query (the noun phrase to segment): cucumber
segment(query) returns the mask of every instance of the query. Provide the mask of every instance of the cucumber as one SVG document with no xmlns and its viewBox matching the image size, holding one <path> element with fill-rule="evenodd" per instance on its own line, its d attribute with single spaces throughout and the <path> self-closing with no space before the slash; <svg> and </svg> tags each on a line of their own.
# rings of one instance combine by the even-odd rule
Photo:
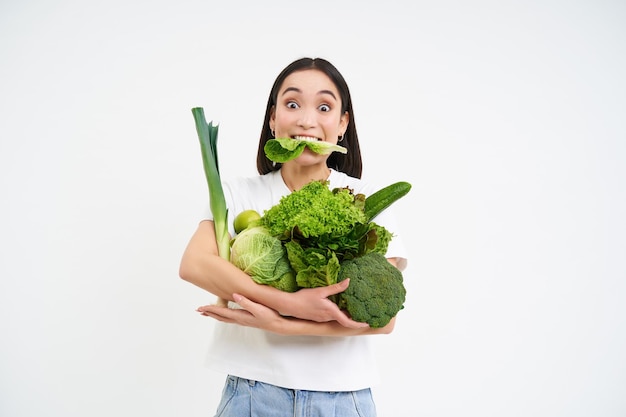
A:
<svg viewBox="0 0 626 417">
<path fill-rule="evenodd" d="M 381 212 L 410 191 L 411 187 L 410 183 L 403 181 L 399 181 L 383 188 L 366 197 L 365 202 L 364 211 L 368 221 L 370 221 Z"/>
</svg>

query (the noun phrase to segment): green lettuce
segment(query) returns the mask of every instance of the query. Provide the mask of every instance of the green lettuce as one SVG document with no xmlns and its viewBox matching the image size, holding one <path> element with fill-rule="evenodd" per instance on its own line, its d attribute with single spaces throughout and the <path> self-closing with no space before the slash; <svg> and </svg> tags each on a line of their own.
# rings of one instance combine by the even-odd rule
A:
<svg viewBox="0 0 626 417">
<path fill-rule="evenodd" d="M 318 154 L 329 154 L 333 152 L 347 153 L 347 149 L 341 146 L 332 144 L 324 141 L 311 141 L 288 138 L 274 138 L 276 139 L 271 139 L 264 145 L 264 151 L 267 157 L 272 161 L 278 163 L 283 163 L 296 158 L 304 151 L 305 147 Z"/>
</svg>

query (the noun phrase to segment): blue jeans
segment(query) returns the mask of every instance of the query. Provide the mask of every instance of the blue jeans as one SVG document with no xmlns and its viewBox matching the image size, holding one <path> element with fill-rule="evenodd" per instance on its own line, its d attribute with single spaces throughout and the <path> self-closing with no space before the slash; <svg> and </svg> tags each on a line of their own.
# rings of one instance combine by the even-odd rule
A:
<svg viewBox="0 0 626 417">
<path fill-rule="evenodd" d="M 228 376 L 222 392 L 222 397 L 215 417 L 376 417 L 376 410 L 370 389 L 347 392 L 304 391 L 278 387 L 273 385 L 232 376 Z"/>
</svg>

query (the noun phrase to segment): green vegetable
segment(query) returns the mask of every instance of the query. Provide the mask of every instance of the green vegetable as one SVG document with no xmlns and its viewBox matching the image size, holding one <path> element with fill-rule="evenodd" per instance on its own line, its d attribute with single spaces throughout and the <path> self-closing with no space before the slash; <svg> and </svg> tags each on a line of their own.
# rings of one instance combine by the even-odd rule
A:
<svg viewBox="0 0 626 417">
<path fill-rule="evenodd" d="M 333 191 L 330 190 L 326 181 L 312 181 L 300 189 L 282 197 L 278 204 L 265 211 L 261 221 L 267 226 L 273 235 L 289 237 L 295 232 L 305 238 L 331 234 L 337 236 L 342 236 L 349 232 L 356 223 L 363 223 L 366 219 L 362 209 L 355 202 L 355 197 L 350 190 L 346 188 Z"/>
<path fill-rule="evenodd" d="M 371 221 L 369 217 L 377 214 L 409 191 L 405 185 L 401 184 L 386 188 L 370 201 L 370 211 L 366 214 L 367 198 L 362 194 L 355 194 L 349 187 L 330 189 L 327 181 L 312 181 L 300 189 L 282 197 L 278 204 L 265 211 L 261 218 L 236 236 L 233 240 L 231 261 L 250 275 L 255 282 L 270 285 L 287 291 L 331 285 L 347 278 L 352 279 L 347 290 L 330 298 L 355 320 L 368 323 L 372 327 L 384 327 L 402 309 L 406 294 L 401 272 L 387 261 L 385 254 L 393 235 L 387 229 Z"/>
<path fill-rule="evenodd" d="M 403 308 L 406 297 L 406 289 L 403 283 L 403 277 L 400 271 L 388 262 L 384 255 L 375 252 L 371 252 L 360 257 L 342 262 L 337 282 L 350 278 L 350 284 L 345 291 L 335 296 L 335 302 L 341 309 L 346 310 L 353 320 L 361 322 L 367 322 L 371 327 L 376 328 L 384 327 Z"/>
<path fill-rule="evenodd" d="M 269 285 L 287 292 L 293 292 L 298 289 L 294 272 L 290 265 L 285 249 L 280 240 L 272 236 L 264 226 L 252 226 L 245 229 L 232 240 L 231 253 L 231 262 L 240 269 L 248 274 L 256 283 Z"/>
<path fill-rule="evenodd" d="M 248 227 L 256 224 L 261 217 L 261 216 L 257 211 L 249 209 L 250 210 L 245 210 L 239 213 L 235 218 L 233 224 L 236 235 Z"/>
<path fill-rule="evenodd" d="M 336 151 L 344 154 L 347 153 L 347 149 L 341 146 L 332 144 L 324 141 L 311 141 L 288 138 L 277 138 L 268 140 L 264 147 L 265 154 L 272 162 L 283 163 L 296 158 L 304 151 L 305 147 L 307 147 L 314 152 L 320 154 L 328 154 Z"/>
<path fill-rule="evenodd" d="M 203 166 L 209 190 L 210 204 L 216 236 L 219 254 L 224 259 L 229 260 L 230 254 L 230 239 L 227 220 L 228 212 L 225 200 L 219 172 L 217 149 L 218 126 L 211 123 L 207 124 L 204 114 L 203 108 L 192 108 L 192 113 L 194 117 L 197 132 L 200 142 L 203 162 Z M 227 305 L 226 301 L 218 297 L 217 304 L 222 305 Z"/>
<path fill-rule="evenodd" d="M 365 214 L 367 219 L 370 220 L 376 217 L 381 212 L 410 191 L 412 185 L 407 182 L 400 181 L 387 186 L 368 196 L 365 200 Z"/>
<path fill-rule="evenodd" d="M 299 286 L 309 288 L 335 284 L 339 269 L 339 263 L 346 259 L 351 259 L 372 251 L 385 253 L 392 234 L 385 228 L 367 220 L 363 210 L 365 195 L 355 194 L 348 188 L 329 189 L 327 181 L 312 181 L 300 189 L 281 198 L 280 202 L 265 212 L 260 221 L 269 230 L 270 234 L 281 240 L 287 250 L 290 263 L 297 274 L 296 278 Z"/>
<path fill-rule="evenodd" d="M 332 250 L 317 248 L 310 248 L 304 249 L 301 244 L 293 240 L 285 242 L 284 246 L 287 250 L 289 261 L 296 272 L 297 270 L 296 280 L 299 286 L 309 288 L 327 286 L 337 282 L 337 277 L 340 267 L 340 263 L 336 253 Z"/>
</svg>

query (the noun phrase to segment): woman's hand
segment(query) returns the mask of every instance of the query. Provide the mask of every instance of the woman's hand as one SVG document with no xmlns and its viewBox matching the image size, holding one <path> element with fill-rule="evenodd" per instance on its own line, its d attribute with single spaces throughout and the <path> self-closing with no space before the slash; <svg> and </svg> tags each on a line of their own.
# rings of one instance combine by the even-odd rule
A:
<svg viewBox="0 0 626 417">
<path fill-rule="evenodd" d="M 349 278 L 338 283 L 331 285 L 322 287 L 301 289 L 294 293 L 288 294 L 291 300 L 290 307 L 280 312 L 285 315 L 318 322 L 323 322 L 336 321 L 344 327 L 356 329 L 370 327 L 367 323 L 356 322 L 348 317 L 345 312 L 341 311 L 337 305 L 327 297 L 343 292 L 349 286 Z"/>
<path fill-rule="evenodd" d="M 284 317 L 274 310 L 235 293 L 233 297 L 241 308 L 231 308 L 215 305 L 202 306 L 197 309 L 202 315 L 210 317 L 222 322 L 257 328 L 279 334 L 288 335 L 338 336 L 352 336 L 356 335 L 389 333 L 393 327 L 377 329 L 373 329 L 364 323 L 357 323 L 357 327 L 344 327 L 336 321 L 318 322 L 290 317 Z"/>
<path fill-rule="evenodd" d="M 237 324 L 245 326 L 258 328 L 269 331 L 280 333 L 284 331 L 285 319 L 274 310 L 263 305 L 252 301 L 238 294 L 234 294 L 233 298 L 242 308 L 231 308 L 218 305 L 208 305 L 200 307 L 196 310 L 203 315 L 210 317 L 222 322 Z"/>
</svg>

